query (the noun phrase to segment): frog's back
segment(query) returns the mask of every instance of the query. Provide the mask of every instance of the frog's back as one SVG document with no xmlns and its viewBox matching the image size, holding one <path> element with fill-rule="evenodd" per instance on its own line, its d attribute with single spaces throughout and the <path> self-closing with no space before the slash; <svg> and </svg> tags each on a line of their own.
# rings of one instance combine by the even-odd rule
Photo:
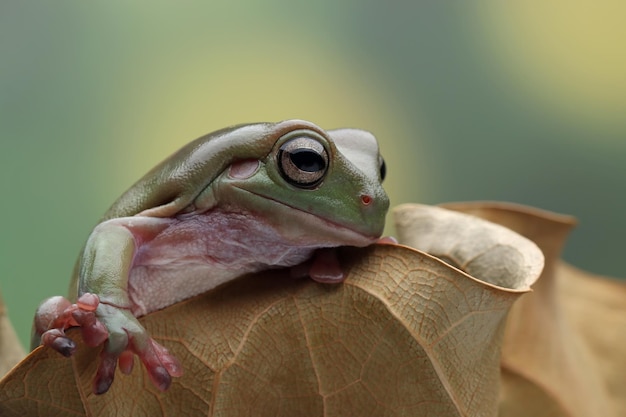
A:
<svg viewBox="0 0 626 417">
<path fill-rule="evenodd" d="M 252 149 L 260 150 L 263 146 L 264 139 L 273 124 L 267 123 L 238 125 L 222 129 L 208 134 L 194 140 L 181 148 L 152 169 L 140 179 L 115 201 L 100 221 L 104 221 L 112 218 L 132 216 L 156 207 L 169 206 L 169 210 L 163 210 L 159 217 L 165 217 L 173 215 L 190 203 L 201 190 L 209 184 L 231 163 L 232 159 L 228 154 L 229 149 L 248 146 Z M 255 146 L 251 138 L 258 138 L 261 146 Z M 250 130 L 256 130 L 256 136 L 251 136 Z"/>
</svg>

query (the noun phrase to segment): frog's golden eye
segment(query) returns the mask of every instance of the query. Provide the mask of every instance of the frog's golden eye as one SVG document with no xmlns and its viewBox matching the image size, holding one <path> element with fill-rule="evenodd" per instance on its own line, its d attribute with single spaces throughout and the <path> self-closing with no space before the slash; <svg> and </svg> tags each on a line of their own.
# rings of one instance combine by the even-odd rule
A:
<svg viewBox="0 0 626 417">
<path fill-rule="evenodd" d="M 316 187 L 324 178 L 328 169 L 328 153 L 322 144 L 317 140 L 307 137 L 297 137 L 286 142 L 279 148 L 277 161 L 281 175 L 290 184 L 300 188 L 310 189 Z"/>
</svg>

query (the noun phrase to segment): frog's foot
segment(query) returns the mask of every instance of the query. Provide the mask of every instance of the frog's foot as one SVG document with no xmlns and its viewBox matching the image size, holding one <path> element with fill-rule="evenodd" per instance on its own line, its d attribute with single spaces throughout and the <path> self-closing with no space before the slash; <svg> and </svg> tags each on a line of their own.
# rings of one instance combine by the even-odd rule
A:
<svg viewBox="0 0 626 417">
<path fill-rule="evenodd" d="M 315 251 L 311 259 L 291 268 L 290 273 L 293 278 L 300 278 L 309 277 L 315 281 L 322 283 L 342 283 L 345 279 L 345 275 L 340 265 L 337 255 L 337 248 L 322 248 Z M 388 236 L 377 239 L 375 243 L 380 244 L 396 245 L 399 242 L 393 237 Z"/>
<path fill-rule="evenodd" d="M 69 357 L 75 352 L 76 346 L 72 340 L 65 335 L 65 330 L 71 327 L 80 326 L 83 339 L 88 346 L 97 346 L 103 343 L 109 336 L 105 326 L 95 317 L 95 311 L 99 304 L 99 299 L 97 295 L 85 293 L 73 304 L 68 300 L 60 296 L 52 297 L 44 301 L 39 307 L 35 316 L 35 335 L 39 337 L 41 343 L 56 350 L 64 356 Z"/>
<path fill-rule="evenodd" d="M 383 244 L 396 245 L 398 244 L 398 240 L 395 237 L 391 236 L 380 237 L 376 242 L 378 244 Z"/>
<path fill-rule="evenodd" d="M 159 390 L 164 391 L 168 389 L 171 383 L 171 378 L 182 376 L 182 367 L 177 359 L 164 347 L 151 338 L 146 330 L 128 310 L 102 303 L 98 310 L 98 316 L 108 329 L 109 336 L 100 355 L 100 360 L 94 381 L 93 390 L 94 394 L 103 394 L 108 390 L 114 379 L 115 370 L 118 363 L 122 373 L 129 374 L 132 370 L 134 363 L 134 355 L 138 356 L 145 368 L 151 381 Z"/>
<path fill-rule="evenodd" d="M 119 363 L 120 371 L 125 374 L 130 374 L 133 368 L 134 362 L 134 354 L 137 354 L 145 367 L 149 377 L 152 382 L 159 390 L 164 391 L 168 389 L 171 383 L 171 378 L 182 376 L 182 367 L 176 358 L 168 352 L 166 348 L 150 338 L 144 350 L 140 351 L 133 347 L 124 350 L 119 354 L 110 351 L 106 348 L 102 351 L 100 356 L 101 360 L 93 384 L 93 392 L 96 394 L 102 394 L 107 392 L 113 382 L 117 363 Z"/>
<path fill-rule="evenodd" d="M 85 293 L 73 304 L 63 297 L 52 297 L 43 302 L 37 311 L 35 322 L 35 334 L 39 336 L 42 344 L 50 347 L 68 357 L 75 353 L 76 343 L 65 335 L 65 330 L 71 327 L 80 327 L 83 340 L 88 346 L 95 347 L 104 344 L 93 385 L 93 392 L 97 394 L 105 393 L 111 387 L 118 362 L 122 372 L 128 374 L 132 371 L 135 354 L 139 357 L 146 369 L 151 380 L 157 388 L 163 391 L 170 386 L 172 377 L 182 376 L 182 367 L 176 358 L 168 352 L 166 348 L 154 341 L 129 310 L 117 307 L 100 301 L 97 295 Z"/>
<path fill-rule="evenodd" d="M 340 283 L 344 281 L 345 276 L 337 258 L 337 248 L 323 248 L 316 250 L 310 259 L 298 265 L 291 267 L 290 274 L 293 278 L 300 278 L 309 277 L 315 281 L 323 283 Z"/>
</svg>

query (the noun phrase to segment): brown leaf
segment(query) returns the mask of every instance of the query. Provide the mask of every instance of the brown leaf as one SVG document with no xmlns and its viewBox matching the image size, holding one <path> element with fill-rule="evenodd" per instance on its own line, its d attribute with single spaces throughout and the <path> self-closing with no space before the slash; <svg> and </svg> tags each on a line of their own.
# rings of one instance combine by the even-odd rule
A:
<svg viewBox="0 0 626 417">
<path fill-rule="evenodd" d="M 561 261 L 560 254 L 567 235 L 575 223 L 574 218 L 522 206 L 499 203 L 459 203 L 445 205 L 445 207 L 479 216 L 506 226 L 536 242 L 546 255 L 546 265 L 541 278 L 533 288 L 533 292 L 523 297 L 512 309 L 508 320 L 502 356 L 503 385 L 500 415 L 504 417 L 515 416 L 626 416 L 626 285 L 621 282 L 583 272 Z"/>
<path fill-rule="evenodd" d="M 0 377 L 4 375 L 26 355 L 20 343 L 8 317 L 5 305 L 0 294 Z"/>
<path fill-rule="evenodd" d="M 478 220 L 477 235 L 457 242 L 456 261 L 470 264 L 479 271 L 489 271 L 484 261 L 505 275 L 510 273 L 514 278 L 490 274 L 490 278 L 509 284 L 505 289 L 477 279 L 433 257 L 403 246 L 377 245 L 363 249 L 343 248 L 340 260 L 349 277 L 343 285 L 325 285 L 306 280 L 291 280 L 284 271 L 273 271 L 247 277 L 140 319 L 155 338 L 178 356 L 185 368 L 185 376 L 175 379 L 169 392 L 156 393 L 141 367 L 136 366 L 130 377 L 118 374 L 109 393 L 98 397 L 90 393 L 98 351 L 81 345 L 71 360 L 40 347 L 0 382 L 0 416 L 48 415 L 89 416 L 123 415 L 334 416 L 348 415 L 363 416 L 493 416 L 497 415 L 501 341 L 508 309 L 536 278 L 543 258 L 538 249 L 509 231 L 510 241 L 502 238 L 496 246 L 484 249 L 484 255 L 465 260 L 466 246 L 493 232 L 485 222 L 458 214 L 463 225 Z M 507 245 L 522 245 L 523 249 L 505 249 L 496 258 L 489 255 Z M 431 228 L 441 227 L 435 217 Z"/>
</svg>

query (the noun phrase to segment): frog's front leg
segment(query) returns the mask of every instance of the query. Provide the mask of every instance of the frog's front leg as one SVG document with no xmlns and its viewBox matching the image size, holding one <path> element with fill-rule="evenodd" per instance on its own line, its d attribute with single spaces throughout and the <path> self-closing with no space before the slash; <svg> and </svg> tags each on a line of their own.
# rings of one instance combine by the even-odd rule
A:
<svg viewBox="0 0 626 417">
<path fill-rule="evenodd" d="M 132 313 L 132 302 L 128 293 L 129 275 L 137 249 L 169 226 L 171 219 L 137 216 L 109 220 L 97 226 L 88 239 L 80 262 L 76 304 L 65 303 L 61 300 L 46 301 L 42 306 L 48 304 L 44 315 L 39 308 L 36 321 L 48 323 L 47 326 L 39 324 L 42 343 L 48 345 L 66 355 L 73 353 L 72 342 L 64 334 L 64 328 L 81 325 L 83 338 L 87 344 L 92 346 L 104 343 L 94 383 L 94 392 L 98 394 L 106 392 L 111 385 L 118 361 L 122 372 L 128 373 L 132 370 L 134 353 L 140 358 L 155 386 L 162 390 L 169 388 L 172 376 L 180 376 L 183 370 L 177 360 L 163 347 L 154 341 Z"/>
</svg>

